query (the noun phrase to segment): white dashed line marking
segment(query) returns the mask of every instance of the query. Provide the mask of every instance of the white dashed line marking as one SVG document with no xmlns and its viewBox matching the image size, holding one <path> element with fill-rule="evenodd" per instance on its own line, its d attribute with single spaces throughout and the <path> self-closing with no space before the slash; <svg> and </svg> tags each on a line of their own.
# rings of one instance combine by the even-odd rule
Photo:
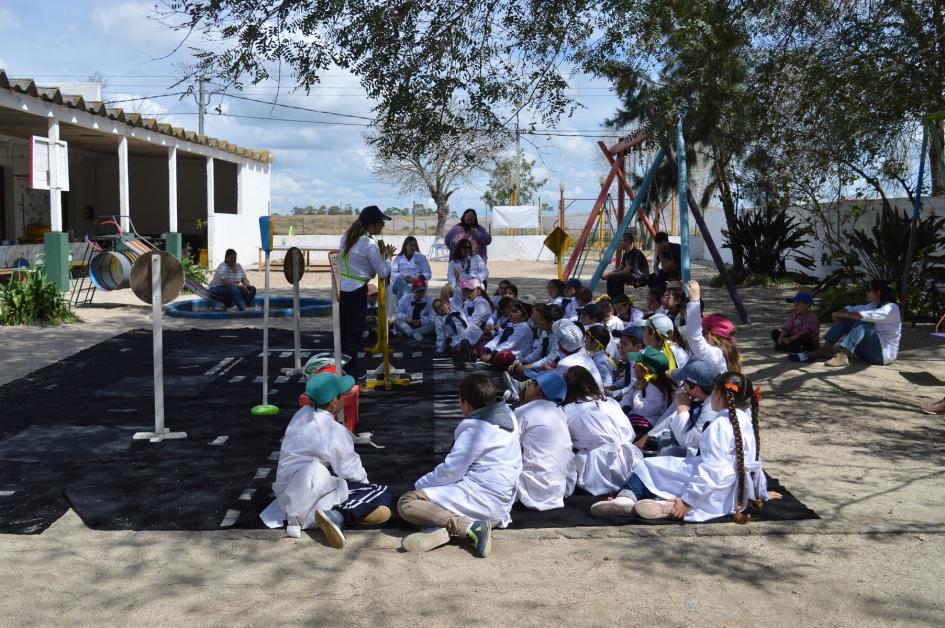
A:
<svg viewBox="0 0 945 628">
<path fill-rule="evenodd" d="M 16 491 L 3 490 L 5 491 L 0 491 L 0 497 L 7 497 L 12 496 L 15 492 Z"/>
<path fill-rule="evenodd" d="M 245 380 L 245 376 L 237 375 L 238 376 L 233 376 L 229 381 L 228 383 L 237 383 L 241 382 Z"/>
<path fill-rule="evenodd" d="M 265 479 L 269 474 L 271 470 L 270 468 L 258 468 L 256 473 L 253 479 Z"/>
<path fill-rule="evenodd" d="M 228 435 L 221 435 L 216 438 L 208 444 L 216 446 L 224 444 L 228 439 Z"/>
<path fill-rule="evenodd" d="M 235 524 L 239 518 L 241 511 L 238 510 L 228 509 L 223 519 L 220 524 L 220 527 L 229 527 Z"/>
<path fill-rule="evenodd" d="M 247 501 L 251 500 L 253 496 L 257 489 L 252 488 L 248 488 L 243 490 L 238 499 L 242 501 Z"/>
</svg>

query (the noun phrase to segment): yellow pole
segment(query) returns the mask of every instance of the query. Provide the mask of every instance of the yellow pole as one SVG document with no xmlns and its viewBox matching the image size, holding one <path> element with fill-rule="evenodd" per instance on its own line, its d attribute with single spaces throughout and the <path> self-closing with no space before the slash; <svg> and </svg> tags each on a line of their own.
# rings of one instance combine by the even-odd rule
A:
<svg viewBox="0 0 945 628">
<path fill-rule="evenodd" d="M 557 275 L 559 280 L 563 280 L 562 254 L 560 253 L 556 255 L 557 261 Z"/>
</svg>

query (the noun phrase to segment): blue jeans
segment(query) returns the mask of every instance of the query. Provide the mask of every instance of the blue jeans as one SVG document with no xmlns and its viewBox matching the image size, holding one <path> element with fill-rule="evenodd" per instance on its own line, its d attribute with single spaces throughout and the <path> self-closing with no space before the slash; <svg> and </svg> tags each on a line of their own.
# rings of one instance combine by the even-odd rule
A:
<svg viewBox="0 0 945 628">
<path fill-rule="evenodd" d="M 836 344 L 839 339 L 844 338 L 839 344 L 851 354 L 855 355 L 864 361 L 871 364 L 880 365 L 884 363 L 881 343 L 874 324 L 848 318 L 844 318 L 834 324 L 825 334 L 824 339 L 831 344 Z"/>
<path fill-rule="evenodd" d="M 626 490 L 631 492 L 634 494 L 637 501 L 644 499 L 661 499 L 650 490 L 649 490 L 636 474 L 632 473 L 621 490 Z"/>
<path fill-rule="evenodd" d="M 256 291 L 256 287 L 250 287 L 245 295 L 238 287 L 231 285 L 220 285 L 209 289 L 210 294 L 216 299 L 220 301 L 227 306 L 234 305 L 241 311 L 245 310 L 247 305 L 254 302 Z"/>
</svg>

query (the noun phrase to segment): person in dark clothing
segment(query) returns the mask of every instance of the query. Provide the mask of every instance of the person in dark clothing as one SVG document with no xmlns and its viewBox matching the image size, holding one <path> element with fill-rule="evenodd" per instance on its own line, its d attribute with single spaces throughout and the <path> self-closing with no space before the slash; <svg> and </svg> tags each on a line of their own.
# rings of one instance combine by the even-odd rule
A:
<svg viewBox="0 0 945 628">
<path fill-rule="evenodd" d="M 653 266 L 653 273 L 649 275 L 648 284 L 651 288 L 665 288 L 668 281 L 681 281 L 681 248 L 680 244 L 670 242 L 668 234 L 664 232 L 657 232 L 654 237 L 654 241 L 656 248 L 656 259 Z"/>
<path fill-rule="evenodd" d="M 637 287 L 648 284 L 649 264 L 647 258 L 636 242 L 635 230 L 629 228 L 624 234 L 619 248 L 622 252 L 618 268 L 606 272 L 600 277 L 606 281 L 606 290 L 611 299 L 615 299 L 619 296 L 625 294 L 624 285 L 630 285 Z"/>
</svg>

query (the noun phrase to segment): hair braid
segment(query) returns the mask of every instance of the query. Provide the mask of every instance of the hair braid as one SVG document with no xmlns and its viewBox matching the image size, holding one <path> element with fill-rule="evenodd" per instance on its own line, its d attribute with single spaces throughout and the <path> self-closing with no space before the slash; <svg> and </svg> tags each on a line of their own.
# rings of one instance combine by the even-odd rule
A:
<svg viewBox="0 0 945 628">
<path fill-rule="evenodd" d="M 757 389 L 752 393 L 750 402 L 752 425 L 756 443 L 756 450 L 755 461 L 760 460 L 760 449 L 761 445 L 759 423 L 759 405 L 760 391 Z M 750 505 L 753 510 L 759 510 L 764 506 L 764 502 L 761 498 L 752 500 Z"/>
<path fill-rule="evenodd" d="M 745 465 L 743 443 L 742 435 L 736 409 L 734 393 L 731 390 L 725 389 L 725 396 L 734 437 L 736 460 L 737 484 L 737 494 L 734 519 L 737 524 L 747 524 L 750 520 L 750 515 L 742 511 L 742 505 L 745 495 Z"/>
</svg>

